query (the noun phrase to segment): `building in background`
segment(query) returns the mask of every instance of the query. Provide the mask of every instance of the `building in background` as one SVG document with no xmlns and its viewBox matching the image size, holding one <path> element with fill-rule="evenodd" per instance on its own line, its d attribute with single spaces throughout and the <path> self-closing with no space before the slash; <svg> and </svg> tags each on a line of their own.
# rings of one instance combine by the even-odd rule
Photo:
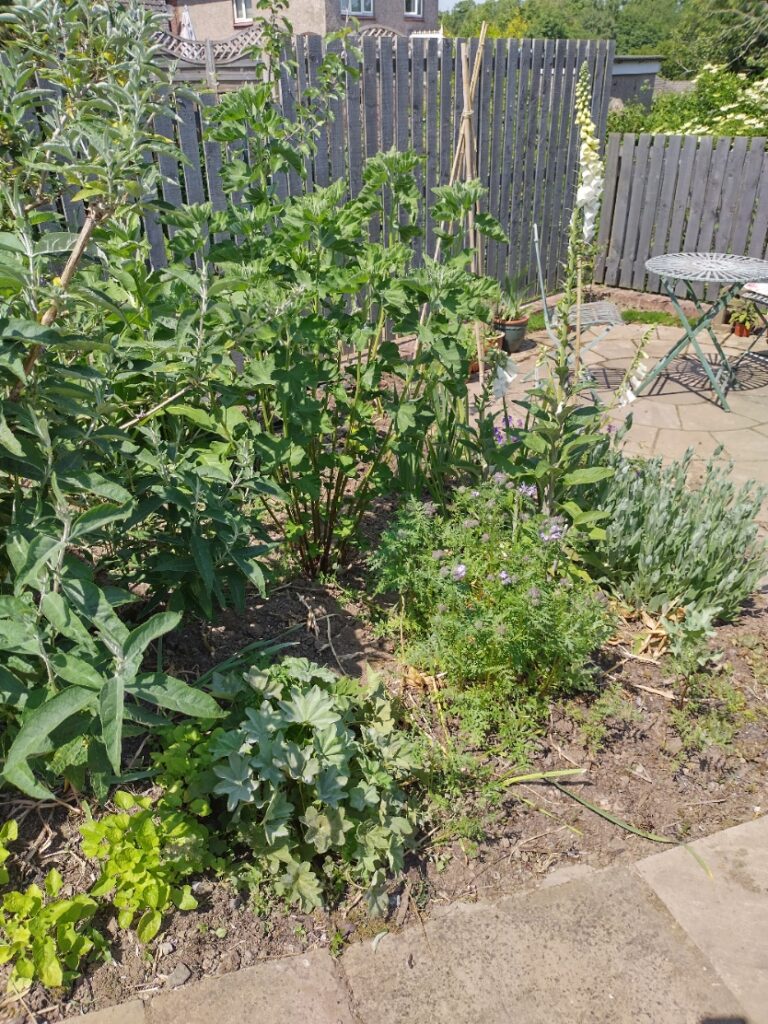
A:
<svg viewBox="0 0 768 1024">
<path fill-rule="evenodd" d="M 380 31 L 406 36 L 416 33 L 432 34 L 438 32 L 438 0 L 289 0 L 284 15 L 292 25 L 296 34 L 311 33 L 326 34 L 342 28 L 354 19 L 359 21 L 361 31 Z M 148 5 L 157 10 L 167 9 L 169 16 L 169 28 L 173 34 L 190 38 L 188 26 L 183 25 L 183 14 L 188 10 L 194 37 L 198 41 L 227 39 L 248 29 L 253 23 L 254 10 L 252 0 L 181 0 L 166 6 L 165 0 L 144 0 Z"/>
</svg>

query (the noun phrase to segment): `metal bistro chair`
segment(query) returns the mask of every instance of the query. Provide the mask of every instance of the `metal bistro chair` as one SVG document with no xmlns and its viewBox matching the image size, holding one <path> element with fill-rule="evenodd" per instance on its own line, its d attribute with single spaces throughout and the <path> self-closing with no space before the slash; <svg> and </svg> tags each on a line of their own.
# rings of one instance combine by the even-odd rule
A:
<svg viewBox="0 0 768 1024">
<path fill-rule="evenodd" d="M 768 337 L 768 318 L 766 314 L 768 310 L 768 282 L 751 282 L 744 285 L 738 297 L 753 302 L 762 321 L 766 339 Z M 752 349 L 760 336 L 761 331 L 755 338 L 747 350 L 740 358 L 749 355 L 762 359 L 767 357 L 761 353 L 752 353 Z"/>
<path fill-rule="evenodd" d="M 572 306 L 568 315 L 569 326 L 575 327 L 579 318 L 582 331 L 592 331 L 600 327 L 604 328 L 586 344 L 582 344 L 582 352 L 588 351 L 597 344 L 615 327 L 624 323 L 620 310 L 614 303 L 607 301 L 581 303 L 580 307 Z M 533 224 L 533 236 L 539 282 L 542 299 L 542 309 L 546 331 L 555 344 L 560 343 L 556 331 L 558 324 L 557 310 L 550 310 L 548 304 L 542 264 L 538 225 Z"/>
</svg>

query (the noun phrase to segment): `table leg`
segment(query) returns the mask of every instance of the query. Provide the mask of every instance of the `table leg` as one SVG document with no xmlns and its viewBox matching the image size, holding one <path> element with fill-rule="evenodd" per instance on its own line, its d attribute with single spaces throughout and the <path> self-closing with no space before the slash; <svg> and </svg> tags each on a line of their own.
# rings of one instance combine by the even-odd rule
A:
<svg viewBox="0 0 768 1024">
<path fill-rule="evenodd" d="M 711 328 L 711 322 L 738 289 L 738 285 L 732 286 L 705 312 L 694 293 L 694 300 L 697 310 L 702 314 L 695 324 L 691 323 L 683 310 L 675 293 L 675 283 L 662 277 L 662 283 L 681 321 L 685 332 L 680 339 L 644 378 L 637 389 L 638 394 L 644 390 L 677 358 L 689 347 L 693 347 L 697 357 L 714 390 L 721 405 L 726 411 L 730 411 L 726 397 L 726 392 L 731 382 L 733 371 L 725 353 Z M 721 373 L 716 375 L 701 348 L 695 336 L 703 330 L 707 330 L 713 341 L 722 365 Z M 686 281 L 686 288 L 692 293 L 691 285 Z"/>
</svg>

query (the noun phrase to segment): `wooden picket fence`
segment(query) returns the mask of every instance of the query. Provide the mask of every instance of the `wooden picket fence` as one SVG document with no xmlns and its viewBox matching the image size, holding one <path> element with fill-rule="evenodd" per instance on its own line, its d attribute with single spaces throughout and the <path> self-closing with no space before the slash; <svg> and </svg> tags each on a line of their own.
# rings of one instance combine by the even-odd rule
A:
<svg viewBox="0 0 768 1024">
<path fill-rule="evenodd" d="M 479 177 L 488 192 L 483 207 L 500 221 L 509 243 L 487 242 L 485 258 L 487 272 L 502 281 L 508 276 L 531 294 L 537 287 L 532 243 L 533 223 L 540 225 L 546 283 L 555 290 L 559 281 L 577 176 L 578 136 L 573 117 L 575 84 L 582 64 L 587 61 L 593 78 L 593 113 L 603 138 L 607 115 L 614 44 L 607 41 L 523 40 L 487 40 L 474 113 Z M 333 119 L 320 132 L 316 155 L 307 164 L 306 184 L 295 175 L 276 185 L 289 194 L 347 178 L 353 195 L 361 188 L 364 161 L 380 151 L 413 149 L 424 158 L 417 178 L 421 195 L 420 214 L 426 252 L 433 252 L 436 230 L 430 214 L 435 186 L 448 183 L 463 107 L 462 67 L 457 39 L 360 38 L 361 59 L 348 50 L 344 57 L 359 73 L 347 75 L 346 95 L 332 104 Z M 162 198 L 170 203 L 210 201 L 216 211 L 225 203 L 220 171 L 227 154 L 205 135 L 206 112 L 218 100 L 212 91 L 202 95 L 200 103 L 180 100 L 178 123 L 162 122 L 155 127 L 177 142 L 187 161 L 181 164 L 166 156 L 158 160 L 163 173 Z M 315 84 L 326 44 L 320 36 L 295 36 L 291 56 L 298 73 L 282 76 L 280 101 L 287 115 L 304 89 Z M 166 260 L 164 229 L 151 216 L 146 223 L 154 265 L 163 266 Z M 423 258 L 422 242 L 416 241 L 415 263 Z M 479 41 L 469 42 L 471 62 Z"/>
<path fill-rule="evenodd" d="M 650 256 L 679 251 L 729 252 L 768 259 L 768 152 L 763 138 L 630 134 L 611 134 L 608 141 L 606 160 L 606 185 L 599 232 L 600 254 L 596 267 L 596 281 L 608 285 L 654 292 L 662 290 L 657 276 L 646 273 L 645 262 Z M 700 290 L 712 299 L 718 286 Z"/>
</svg>

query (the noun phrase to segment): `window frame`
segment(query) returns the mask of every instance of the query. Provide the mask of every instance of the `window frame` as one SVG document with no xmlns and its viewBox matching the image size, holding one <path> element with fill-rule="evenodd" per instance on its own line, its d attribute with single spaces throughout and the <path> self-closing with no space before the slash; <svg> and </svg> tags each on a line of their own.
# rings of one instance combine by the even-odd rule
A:
<svg viewBox="0 0 768 1024">
<path fill-rule="evenodd" d="M 233 18 L 233 23 L 235 27 L 253 25 L 253 9 L 252 0 L 232 0 Z M 238 15 L 238 6 L 241 5 L 245 13 L 243 18 Z"/>
<path fill-rule="evenodd" d="M 408 19 L 420 20 L 424 20 L 424 0 L 404 0 L 404 17 Z M 408 10 L 409 3 L 413 5 L 418 10 L 410 11 Z"/>
<path fill-rule="evenodd" d="M 374 5 L 374 0 L 340 0 L 340 11 L 343 16 L 362 18 L 375 18 Z M 352 7 L 353 2 L 359 4 L 360 10 L 354 10 Z M 370 11 L 362 9 L 366 5 L 370 7 Z"/>
</svg>

